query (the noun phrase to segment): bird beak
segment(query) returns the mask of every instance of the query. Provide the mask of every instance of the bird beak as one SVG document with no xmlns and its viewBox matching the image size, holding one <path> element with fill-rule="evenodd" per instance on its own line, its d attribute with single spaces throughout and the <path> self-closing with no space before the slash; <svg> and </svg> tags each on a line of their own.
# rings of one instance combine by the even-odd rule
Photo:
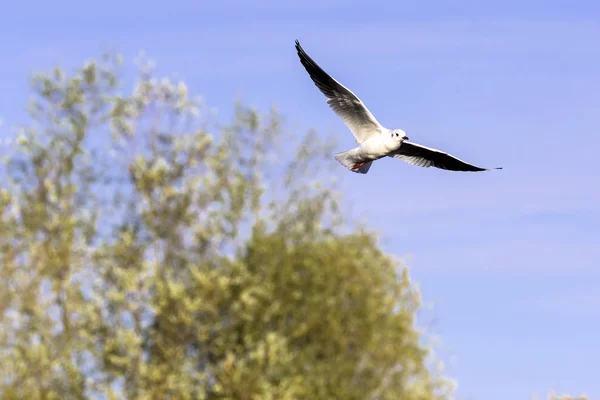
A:
<svg viewBox="0 0 600 400">
<path fill-rule="evenodd" d="M 407 137 L 406 135 L 402 137 L 402 140 L 409 140 L 408 135 Z"/>
</svg>

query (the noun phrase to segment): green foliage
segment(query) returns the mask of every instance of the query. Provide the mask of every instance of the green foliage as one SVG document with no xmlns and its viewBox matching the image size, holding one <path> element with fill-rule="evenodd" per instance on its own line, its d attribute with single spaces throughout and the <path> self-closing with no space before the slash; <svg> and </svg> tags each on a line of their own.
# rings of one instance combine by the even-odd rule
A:
<svg viewBox="0 0 600 400">
<path fill-rule="evenodd" d="M 275 112 L 265 116 L 238 104 L 231 124 L 214 123 L 199 103 L 189 95 L 185 84 L 156 79 L 148 63 L 143 64 L 131 94 L 125 94 L 119 59 L 107 57 L 98 63 L 89 63 L 69 77 L 59 69 L 33 78 L 32 125 L 19 130 L 18 151 L 10 157 L 3 172 L 7 177 L 0 192 L 0 338 L 0 390 L 3 398 L 52 399 L 116 398 L 145 399 L 449 399 L 450 384 L 427 366 L 428 355 L 413 324 L 420 299 L 405 270 L 379 249 L 373 235 L 358 230 L 345 235 L 334 192 L 310 182 L 322 161 L 321 146 L 310 134 L 299 144 L 292 162 L 276 162 L 289 147 L 280 148 L 281 120 Z"/>
</svg>

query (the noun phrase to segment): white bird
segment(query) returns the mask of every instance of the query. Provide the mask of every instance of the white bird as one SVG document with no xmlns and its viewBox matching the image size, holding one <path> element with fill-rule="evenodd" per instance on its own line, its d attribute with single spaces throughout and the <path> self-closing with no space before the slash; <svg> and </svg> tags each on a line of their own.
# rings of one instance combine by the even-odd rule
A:
<svg viewBox="0 0 600 400">
<path fill-rule="evenodd" d="M 303 49 L 297 39 L 295 45 L 301 62 L 317 87 L 327 98 L 327 103 L 342 120 L 353 134 L 359 146 L 345 152 L 335 154 L 334 158 L 344 166 L 354 172 L 366 174 L 374 161 L 387 156 L 399 159 L 411 164 L 423 167 L 434 167 L 454 171 L 484 171 L 489 169 L 477 167 L 439 150 L 423 146 L 409 141 L 405 132 L 400 129 L 387 129 L 380 124 L 363 103 L 356 95 L 325 72 Z"/>
</svg>

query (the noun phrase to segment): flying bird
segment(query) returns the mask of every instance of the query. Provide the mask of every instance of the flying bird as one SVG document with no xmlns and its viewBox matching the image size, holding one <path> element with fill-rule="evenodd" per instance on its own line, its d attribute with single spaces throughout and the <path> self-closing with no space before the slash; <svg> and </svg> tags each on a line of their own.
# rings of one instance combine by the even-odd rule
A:
<svg viewBox="0 0 600 400">
<path fill-rule="evenodd" d="M 451 155 L 436 149 L 427 147 L 410 141 L 403 129 L 388 129 L 382 126 L 359 98 L 350 90 L 337 81 L 328 74 L 304 51 L 297 39 L 295 45 L 300 61 L 319 90 L 326 96 L 328 105 L 338 115 L 353 134 L 359 146 L 350 150 L 333 155 L 335 159 L 347 168 L 356 173 L 366 174 L 374 161 L 387 156 L 399 159 L 413 165 L 424 167 L 432 167 L 454 171 L 485 171 L 489 169 L 475 166 L 465 162 Z"/>
</svg>

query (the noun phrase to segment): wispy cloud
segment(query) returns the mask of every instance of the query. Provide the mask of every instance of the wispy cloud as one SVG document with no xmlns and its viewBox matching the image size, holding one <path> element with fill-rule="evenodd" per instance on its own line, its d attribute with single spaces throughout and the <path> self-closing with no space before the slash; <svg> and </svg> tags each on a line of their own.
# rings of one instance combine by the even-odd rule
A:
<svg viewBox="0 0 600 400">
<path fill-rule="evenodd" d="M 558 317 L 576 317 L 596 318 L 600 316 L 600 294 L 596 288 L 583 287 L 581 288 L 574 288 L 531 298 L 527 305 L 528 311 L 537 313 L 541 313 Z"/>
</svg>

